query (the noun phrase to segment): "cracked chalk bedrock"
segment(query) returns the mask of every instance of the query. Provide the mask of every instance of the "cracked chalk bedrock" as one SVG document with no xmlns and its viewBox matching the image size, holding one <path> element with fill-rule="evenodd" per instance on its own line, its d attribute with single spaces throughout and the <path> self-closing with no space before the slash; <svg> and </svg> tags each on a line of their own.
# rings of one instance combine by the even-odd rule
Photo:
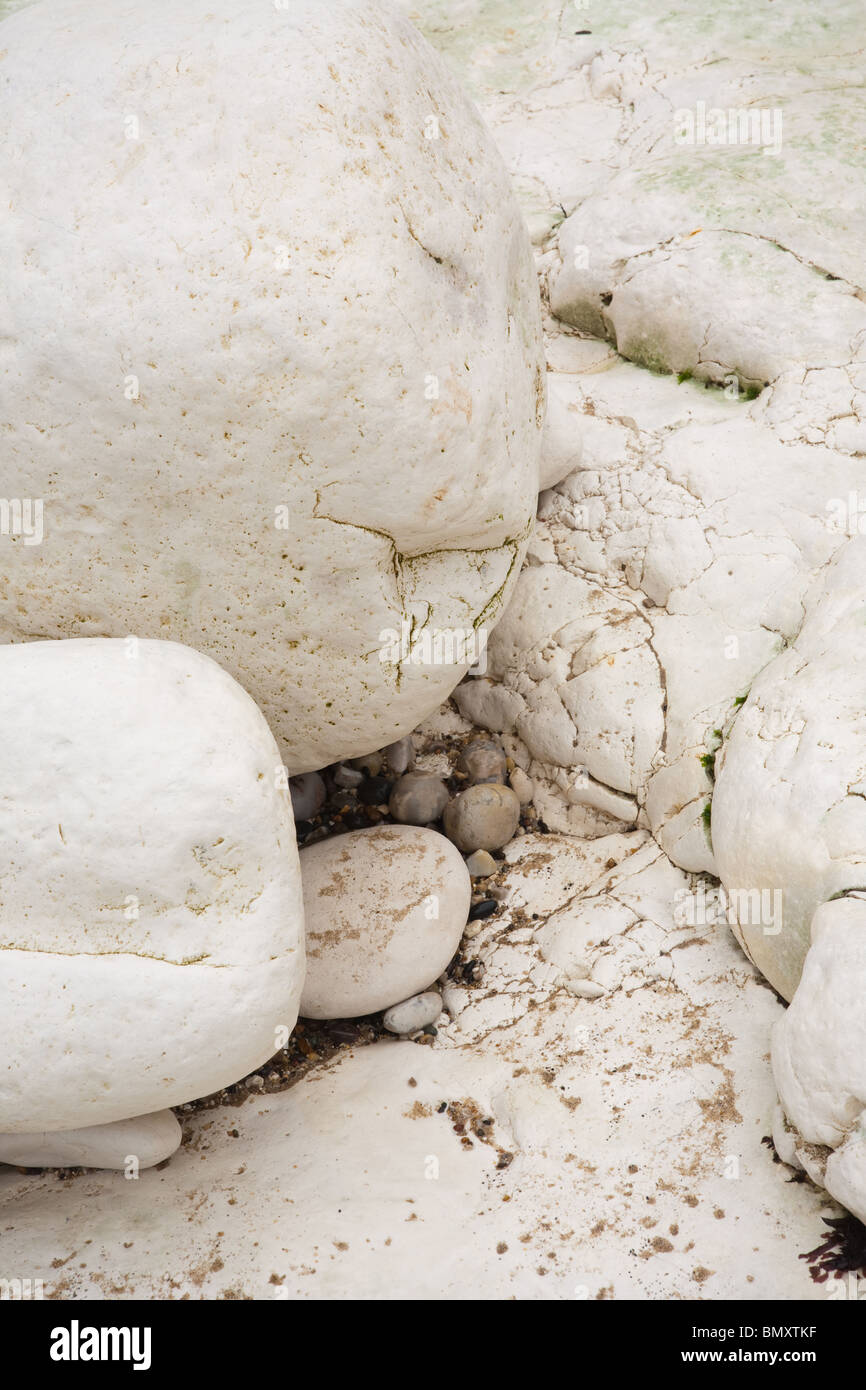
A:
<svg viewBox="0 0 866 1390">
<path fill-rule="evenodd" d="M 213 1108 L 187 1112 L 188 1142 L 165 1169 L 118 1190 L 110 1174 L 63 1186 L 2 1170 L 4 1252 L 57 1289 L 118 1297 L 110 1270 L 128 1270 L 120 1296 L 164 1296 L 176 1271 L 193 1297 L 354 1296 L 362 1285 L 381 1297 L 826 1298 L 796 1254 L 813 1248 L 829 1196 L 773 1162 L 766 1145 L 776 1098 L 767 1045 L 783 1103 L 773 1127 L 778 1152 L 856 1212 L 866 1212 L 860 1023 L 866 979 L 859 943 L 861 664 L 857 613 L 864 577 L 862 471 L 866 440 L 862 98 L 862 0 L 836 0 L 832 17 L 805 0 L 756 8 L 746 0 L 630 0 L 584 13 L 557 0 L 409 0 L 403 5 L 480 105 L 527 216 L 544 307 L 548 401 L 536 527 L 506 554 L 534 507 L 527 479 L 537 445 L 519 364 L 537 350 L 504 334 L 502 275 L 514 222 L 490 140 L 454 127 L 455 87 L 408 29 L 345 25 L 346 43 L 314 26 L 296 46 L 316 71 L 298 87 L 301 110 L 320 74 L 312 148 L 331 184 L 310 227 L 293 213 L 319 172 L 308 168 L 285 224 L 254 159 L 252 195 L 264 194 L 254 236 L 251 200 L 232 206 L 219 179 L 213 213 L 190 219 L 215 165 L 250 162 L 231 113 L 253 119 L 235 80 L 263 32 L 278 52 L 280 27 L 269 6 L 229 23 L 237 53 L 217 53 L 210 22 L 198 23 L 178 72 L 171 53 L 145 102 L 123 67 L 115 138 L 91 131 L 107 190 L 83 216 L 87 262 L 70 261 L 66 203 L 31 231 L 12 221 L 10 256 L 38 250 L 15 313 L 45 320 L 39 286 L 76 284 L 92 264 L 98 305 L 179 270 L 203 303 L 147 304 L 141 323 L 157 345 L 185 325 L 215 401 L 186 428 L 166 385 L 166 357 L 130 351 L 127 308 L 114 302 L 104 351 L 80 358 L 90 405 L 84 452 L 135 455 L 137 497 L 156 507 L 167 497 L 116 424 L 126 420 L 194 486 L 170 502 L 195 569 L 123 511 L 172 605 L 151 614 L 261 670 L 257 694 L 275 724 L 310 723 L 327 756 L 291 761 L 292 771 L 368 752 L 409 729 L 457 679 L 406 660 L 379 682 L 379 624 L 419 638 L 479 623 L 514 594 L 486 649 L 487 666 L 415 732 L 421 771 L 452 777 L 456 740 L 490 729 L 515 767 L 510 786 L 537 819 L 494 860 L 493 915 L 474 918 L 441 993 L 448 1016 L 420 1047 L 393 1039 L 318 1060 L 291 1090 L 233 1109 L 228 1138 Z M 186 216 L 177 238 L 126 239 L 143 180 L 157 188 L 166 78 L 174 87 L 182 156 L 194 146 L 194 180 L 173 197 Z M 120 504 L 69 493 L 53 516 L 80 560 L 74 622 L 102 632 L 119 614 L 86 570 Z M 7 636 L 68 632 L 35 578 L 52 538 L 49 506 L 43 546 L 11 546 Z M 67 353 L 53 400 L 40 368 L 70 344 L 29 341 L 41 426 L 72 418 L 77 382 Z M 503 415 L 495 382 L 505 339 L 519 439 L 494 469 L 484 422 Z M 81 104 L 71 145 L 59 105 L 29 149 L 45 166 L 82 159 Z M 209 119 L 190 132 L 184 86 L 204 72 L 232 74 Z M 713 105 L 747 114 L 715 148 L 683 116 Z M 316 671 L 344 686 L 353 651 L 374 671 L 370 692 L 333 704 Z M 66 52 L 34 62 L 35 95 L 19 74 L 15 90 L 39 110 L 44 76 L 69 85 Z M 259 519 L 287 501 L 312 539 L 292 548 Z M 465 210 L 482 213 L 483 263 L 449 254 L 468 234 Z M 287 164 L 304 138 L 281 98 L 275 133 Z M 282 496 L 287 456 L 328 489 Z M 442 182 L 460 206 L 448 209 L 419 174 L 456 150 Z M 343 316 L 362 323 L 366 292 L 379 296 L 374 328 L 340 341 Z M 34 170 L 13 169 L 16 193 L 47 213 Z M 770 979 L 794 997 L 788 1012 L 735 942 L 729 920 Z M 100 1222 L 106 1250 L 57 1268 Z M 281 659 L 263 627 L 319 647 Z M 237 469 L 259 439 L 283 469 Z M 431 81 L 429 103 L 403 90 L 402 64 Z M 364 102 L 385 149 L 349 126 Z M 457 458 L 457 470 L 428 447 L 431 420 Z M 367 472 L 339 461 L 365 430 Z M 21 592 L 35 582 L 43 616 L 31 627 Z M 332 723 L 347 717 L 358 742 L 333 747 Z M 370 727 L 384 690 L 401 719 Z M 148 1223 L 149 1243 L 125 1250 L 129 1222 Z M 102 207 L 117 264 L 100 267 Z M 415 881 L 386 906 L 393 916 L 416 899 Z M 441 302 L 459 318 L 453 362 Z M 205 506 L 207 545 L 192 539 L 197 506 Z M 296 322 L 310 329 L 301 359 L 291 355 Z M 388 775 L 405 772 L 411 753 L 403 740 Z M 397 416 L 401 432 L 390 449 L 382 421 Z M 121 129 L 123 111 L 140 111 L 137 134 Z M 56 463 L 52 441 L 36 439 L 38 458 Z M 314 379 L 294 416 L 298 375 Z M 205 477 L 225 501 L 198 498 Z M 376 353 L 394 375 L 374 382 Z M 376 619 L 352 626 L 355 602 Z M 478 285 L 452 283 L 462 264 Z M 269 56 L 261 93 L 274 95 Z"/>
</svg>

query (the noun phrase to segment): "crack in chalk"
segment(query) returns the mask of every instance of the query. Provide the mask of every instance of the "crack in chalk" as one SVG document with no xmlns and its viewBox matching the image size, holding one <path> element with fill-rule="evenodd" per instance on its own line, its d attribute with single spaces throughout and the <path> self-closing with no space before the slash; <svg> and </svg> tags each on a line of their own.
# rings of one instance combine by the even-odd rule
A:
<svg viewBox="0 0 866 1390">
<path fill-rule="evenodd" d="M 835 281 L 846 286 L 854 297 L 866 304 L 866 290 L 843 277 L 821 266 L 796 252 L 791 248 L 784 245 L 774 238 L 763 234 L 737 229 L 722 227 L 711 230 L 726 233 L 730 235 L 747 237 L 765 242 L 784 253 L 791 256 L 805 267 L 812 270 L 830 281 Z"/>
<path fill-rule="evenodd" d="M 398 202 L 399 207 L 409 234 L 412 239 L 428 257 L 438 265 L 444 264 L 444 258 L 436 255 L 421 241 L 411 224 L 403 206 Z"/>
<path fill-rule="evenodd" d="M 472 557 L 511 551 L 511 559 L 504 579 L 471 622 L 475 631 L 501 604 L 503 595 L 517 564 L 522 544 L 529 536 L 535 524 L 534 511 L 517 535 L 504 538 L 502 542 L 488 546 L 444 546 L 412 554 L 400 551 L 394 536 L 386 531 L 361 523 L 344 520 L 320 511 L 322 489 L 317 489 L 312 514 L 315 520 L 324 520 L 333 524 L 363 531 L 385 542 L 389 548 L 391 566 L 400 613 L 410 626 L 410 650 L 415 633 L 426 627 L 432 617 L 432 606 L 427 602 L 427 615 L 422 623 L 418 624 L 417 615 L 407 612 L 407 596 L 404 571 L 406 567 L 441 555 L 461 555 Z M 396 672 L 396 690 L 401 690 L 403 671 L 403 657 L 392 665 Z"/>
<path fill-rule="evenodd" d="M 192 965 L 206 965 L 210 969 L 245 969 L 252 965 L 264 962 L 211 962 L 209 952 L 203 952 L 177 961 L 157 954 L 123 948 L 100 951 L 65 951 L 17 945 L 10 943 L 0 943 L 0 951 L 66 958 L 76 958 L 81 957 L 92 960 L 99 960 L 106 957 L 122 956 L 148 960 L 181 968 Z M 290 948 L 286 951 L 268 957 L 268 963 L 295 955 L 295 948 Z"/>
</svg>

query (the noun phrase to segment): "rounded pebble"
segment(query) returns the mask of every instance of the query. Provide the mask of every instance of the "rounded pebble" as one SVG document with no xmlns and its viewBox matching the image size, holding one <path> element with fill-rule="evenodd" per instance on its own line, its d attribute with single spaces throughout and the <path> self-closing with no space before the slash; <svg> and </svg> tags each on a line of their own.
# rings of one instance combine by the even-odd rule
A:
<svg viewBox="0 0 866 1390">
<path fill-rule="evenodd" d="M 499 903 L 494 899 L 484 899 L 473 904 L 470 909 L 469 914 L 469 921 L 482 920 L 490 916 L 497 910 Z"/>
<path fill-rule="evenodd" d="M 497 871 L 498 865 L 491 855 L 485 850 L 478 850 L 471 854 L 466 861 L 468 871 L 473 878 L 487 878 Z"/>
<path fill-rule="evenodd" d="M 516 795 L 510 788 L 497 784 L 472 785 L 457 795 L 445 808 L 443 826 L 446 834 L 463 853 L 467 854 L 479 849 L 492 850 L 501 848 L 514 837 L 518 827 L 520 812 L 520 804 Z"/>
<path fill-rule="evenodd" d="M 375 751 L 362 756 L 350 759 L 348 766 L 372 777 L 380 773 L 383 765 L 383 756 L 381 752 Z"/>
<path fill-rule="evenodd" d="M 436 991 L 426 991 L 393 1006 L 384 1013 L 383 1020 L 384 1027 L 391 1032 L 404 1035 L 412 1033 L 436 1023 L 442 1011 L 442 998 Z"/>
<path fill-rule="evenodd" d="M 414 760 L 414 747 L 411 735 L 407 736 L 387 746 L 384 751 L 390 771 L 397 777 L 401 776 L 410 767 Z"/>
<path fill-rule="evenodd" d="M 604 986 L 593 980 L 581 978 L 577 979 L 569 979 L 566 984 L 568 992 L 577 997 L 591 999 L 599 998 L 607 992 Z"/>
<path fill-rule="evenodd" d="M 522 769 L 516 767 L 510 772 L 509 780 L 511 787 L 517 796 L 521 806 L 529 805 L 533 800 L 535 791 L 533 782 Z"/>
<path fill-rule="evenodd" d="M 333 774 L 334 781 L 341 789 L 353 789 L 358 787 L 364 779 L 363 773 L 353 767 L 342 764 L 338 764 L 335 768 Z"/>
<path fill-rule="evenodd" d="M 315 816 L 323 806 L 326 798 L 326 789 L 324 781 L 318 772 L 310 772 L 289 778 L 289 789 L 295 820 L 308 820 Z"/>
<path fill-rule="evenodd" d="M 398 823 L 420 826 L 439 819 L 449 801 L 448 789 L 440 778 L 432 773 L 405 773 L 393 786 L 390 797 L 389 808 L 391 814 Z"/>
<path fill-rule="evenodd" d="M 502 749 L 490 740 L 474 740 L 467 744 L 458 758 L 456 766 L 457 770 L 466 774 L 471 785 L 503 782 L 506 774 L 506 757 Z"/>
<path fill-rule="evenodd" d="M 306 927 L 307 973 L 300 1005 L 301 1015 L 316 1019 L 344 1019 L 375 1013 L 412 998 L 437 980 L 457 950 L 467 920 L 472 886 L 463 858 L 441 833 L 409 825 L 383 825 L 325 839 L 300 851 Z"/>
</svg>

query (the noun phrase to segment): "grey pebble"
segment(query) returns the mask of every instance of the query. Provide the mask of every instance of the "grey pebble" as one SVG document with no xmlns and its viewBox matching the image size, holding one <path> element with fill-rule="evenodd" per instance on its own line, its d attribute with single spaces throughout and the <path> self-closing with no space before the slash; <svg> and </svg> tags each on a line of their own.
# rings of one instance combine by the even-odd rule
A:
<svg viewBox="0 0 866 1390">
<path fill-rule="evenodd" d="M 436 991 L 428 991 L 412 997 L 386 1010 L 383 1016 L 383 1024 L 388 1031 L 398 1034 L 405 1035 L 427 1028 L 434 1024 L 442 1012 L 442 998 Z"/>
<path fill-rule="evenodd" d="M 289 778 L 289 789 L 295 820 L 307 820 L 315 816 L 323 806 L 326 798 L 326 787 L 323 779 L 318 772 L 309 772 Z"/>
<path fill-rule="evenodd" d="M 387 746 L 384 751 L 391 772 L 398 777 L 405 773 L 414 760 L 414 747 L 411 735 L 408 735 Z"/>
<path fill-rule="evenodd" d="M 465 855 L 480 849 L 491 850 L 500 848 L 509 842 L 517 832 L 520 813 L 520 802 L 511 788 L 497 784 L 472 785 L 458 794 L 445 808 L 443 825 L 446 835 Z"/>
<path fill-rule="evenodd" d="M 464 748 L 456 763 L 457 770 L 466 774 L 471 784 L 503 783 L 506 773 L 506 756 L 502 749 L 491 740 L 476 739 L 470 741 Z"/>
<path fill-rule="evenodd" d="M 333 773 L 334 782 L 340 787 L 344 789 L 353 789 L 359 786 L 363 780 L 363 773 L 353 767 L 342 764 L 337 764 Z"/>
<path fill-rule="evenodd" d="M 439 819 L 449 800 L 448 789 L 440 778 L 430 773 L 404 773 L 393 786 L 389 801 L 390 814 L 400 823 L 424 826 Z"/>
</svg>

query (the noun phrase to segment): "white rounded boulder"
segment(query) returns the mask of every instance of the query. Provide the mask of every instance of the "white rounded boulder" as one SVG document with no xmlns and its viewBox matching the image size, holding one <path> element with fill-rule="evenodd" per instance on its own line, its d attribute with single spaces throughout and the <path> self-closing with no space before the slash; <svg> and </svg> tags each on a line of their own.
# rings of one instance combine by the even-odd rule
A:
<svg viewBox="0 0 866 1390">
<path fill-rule="evenodd" d="M 11 15 L 0 25 L 0 182 L 4 189 L 0 263 L 15 270 L 0 284 L 0 353 L 5 376 L 3 494 L 25 505 L 26 543 L 3 545 L 0 638 L 138 635 L 176 639 L 217 657 L 262 707 L 293 773 L 392 743 L 438 706 L 481 652 L 479 634 L 497 621 L 519 569 L 536 504 L 544 395 L 538 291 L 528 238 L 500 158 L 472 103 L 408 19 L 369 0 L 182 0 L 73 0 L 52 0 Z"/>
<path fill-rule="evenodd" d="M 835 894 L 866 885 L 866 601 L 866 536 L 848 541 L 807 598 L 806 617 L 794 642 L 758 675 L 717 757 L 712 809 L 712 843 L 717 869 L 737 920 L 734 930 L 752 960 L 786 1000 L 793 998 L 810 942 L 810 927 L 815 910 Z"/>
<path fill-rule="evenodd" d="M 304 970 L 302 895 L 292 813 L 275 742 L 254 702 L 215 662 L 177 644 L 130 639 L 31 643 L 0 647 L 0 1048 L 0 1135 L 78 1129 L 141 1116 L 202 1096 L 243 1077 L 276 1052 L 295 1023 Z"/>
<path fill-rule="evenodd" d="M 866 901 L 862 895 L 851 895 L 821 905 L 812 922 L 812 942 L 793 1001 L 774 1027 L 772 1051 L 773 1070 L 786 1123 L 779 1126 L 788 1141 L 787 1161 L 797 1163 L 855 1215 L 866 1222 Z"/>
<path fill-rule="evenodd" d="M 463 858 L 446 838 L 430 829 L 404 825 L 387 825 L 335 836 L 303 849 L 300 854 L 306 925 L 307 974 L 299 1010 L 303 1016 L 322 1019 L 359 1016 L 387 1009 L 427 989 L 445 969 L 458 947 L 467 920 L 472 886 Z"/>
</svg>

